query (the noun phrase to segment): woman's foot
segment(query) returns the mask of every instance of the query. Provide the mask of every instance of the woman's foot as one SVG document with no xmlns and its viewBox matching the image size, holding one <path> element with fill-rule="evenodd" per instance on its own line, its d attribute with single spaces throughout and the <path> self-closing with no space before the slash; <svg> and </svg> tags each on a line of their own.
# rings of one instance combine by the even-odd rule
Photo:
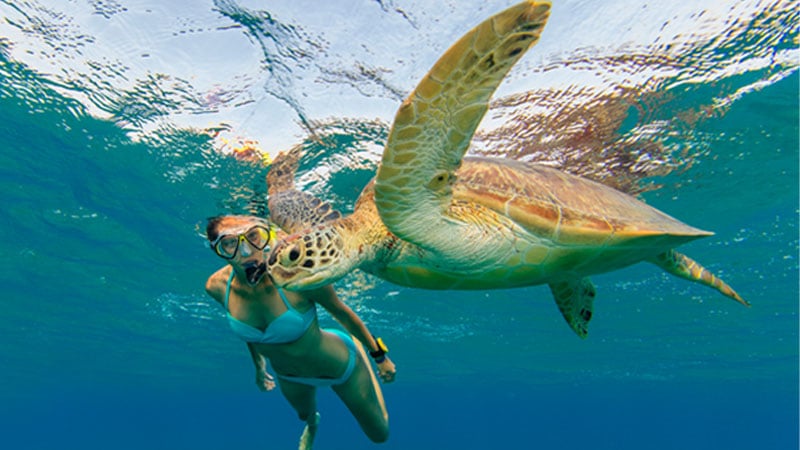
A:
<svg viewBox="0 0 800 450">
<path fill-rule="evenodd" d="M 300 439 L 298 450 L 311 450 L 318 426 L 320 420 L 320 416 L 319 412 L 315 412 L 307 421 L 306 425 Z"/>
</svg>

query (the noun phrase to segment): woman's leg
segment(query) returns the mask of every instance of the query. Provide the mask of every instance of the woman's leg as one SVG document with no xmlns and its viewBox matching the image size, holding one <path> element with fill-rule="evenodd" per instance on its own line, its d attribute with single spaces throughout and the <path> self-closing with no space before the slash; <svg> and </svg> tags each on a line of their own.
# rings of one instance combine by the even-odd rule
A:
<svg viewBox="0 0 800 450">
<path fill-rule="evenodd" d="M 278 378 L 278 382 L 281 392 L 298 414 L 298 417 L 306 423 L 304 430 L 300 438 L 299 450 L 304 450 L 311 449 L 319 423 L 319 415 L 316 409 L 316 389 L 315 387 L 289 381 Z"/>
<path fill-rule="evenodd" d="M 352 375 L 344 384 L 333 386 L 334 390 L 354 416 L 369 439 L 377 443 L 385 442 L 389 436 L 388 415 L 380 386 L 361 343 L 353 338 L 358 354 L 356 365 Z"/>
</svg>

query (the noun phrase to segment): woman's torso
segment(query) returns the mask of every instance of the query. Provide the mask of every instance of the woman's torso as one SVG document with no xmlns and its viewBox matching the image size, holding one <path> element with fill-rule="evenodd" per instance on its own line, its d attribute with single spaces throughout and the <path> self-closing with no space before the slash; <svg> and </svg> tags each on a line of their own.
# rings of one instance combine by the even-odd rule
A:
<svg viewBox="0 0 800 450">
<path fill-rule="evenodd" d="M 225 286 L 221 303 L 226 307 L 227 318 L 234 332 L 242 338 L 252 344 L 257 352 L 269 359 L 275 371 L 280 375 L 307 377 L 336 377 L 344 371 L 348 360 L 348 350 L 338 337 L 320 330 L 313 300 L 298 292 L 278 291 L 266 278 L 254 287 L 243 285 L 234 277 L 231 269 L 214 274 L 223 276 Z M 267 339 L 256 339 L 265 335 Z"/>
</svg>

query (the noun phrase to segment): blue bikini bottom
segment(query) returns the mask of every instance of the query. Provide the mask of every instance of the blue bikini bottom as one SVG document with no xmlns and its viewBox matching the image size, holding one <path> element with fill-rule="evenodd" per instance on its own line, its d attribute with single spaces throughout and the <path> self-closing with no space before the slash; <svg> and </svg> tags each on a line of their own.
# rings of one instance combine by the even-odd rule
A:
<svg viewBox="0 0 800 450">
<path fill-rule="evenodd" d="M 344 384 L 350 377 L 355 369 L 357 357 L 357 350 L 352 338 L 349 334 L 337 329 L 325 329 L 322 331 L 327 331 L 334 334 L 340 338 L 348 348 L 349 354 L 348 363 L 346 369 L 342 375 L 337 378 L 312 378 L 289 376 L 277 374 L 278 378 L 284 380 L 316 387 L 326 387 Z"/>
</svg>

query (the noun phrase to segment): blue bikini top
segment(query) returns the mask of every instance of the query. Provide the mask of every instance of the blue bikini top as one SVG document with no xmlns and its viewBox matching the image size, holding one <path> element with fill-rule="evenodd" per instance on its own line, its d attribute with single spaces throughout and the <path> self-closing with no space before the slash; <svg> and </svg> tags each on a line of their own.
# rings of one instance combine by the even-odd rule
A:
<svg viewBox="0 0 800 450">
<path fill-rule="evenodd" d="M 301 338 L 312 324 L 316 316 L 316 307 L 312 306 L 309 310 L 302 314 L 291 306 L 282 290 L 278 288 L 278 292 L 288 310 L 276 318 L 262 331 L 237 319 L 231 315 L 228 306 L 231 284 L 235 273 L 232 271 L 227 284 L 225 296 L 225 308 L 229 324 L 233 332 L 243 340 L 252 343 L 275 344 L 284 344 L 293 342 Z"/>
</svg>

